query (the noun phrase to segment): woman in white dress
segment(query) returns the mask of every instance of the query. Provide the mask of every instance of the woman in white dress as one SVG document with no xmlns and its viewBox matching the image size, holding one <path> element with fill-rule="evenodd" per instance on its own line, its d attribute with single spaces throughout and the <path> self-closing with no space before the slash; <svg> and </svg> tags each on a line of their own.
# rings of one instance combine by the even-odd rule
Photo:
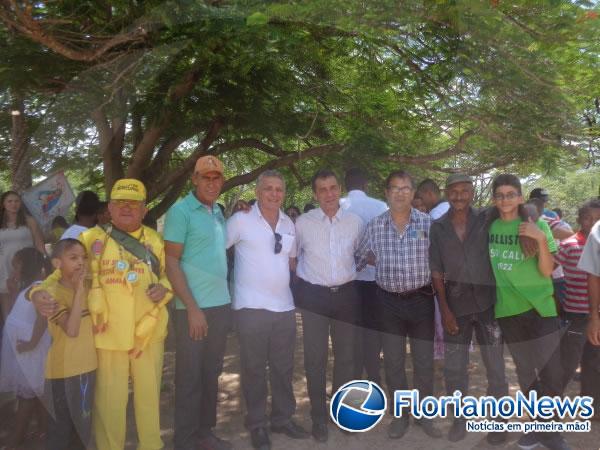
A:
<svg viewBox="0 0 600 450">
<path fill-rule="evenodd" d="M 41 401 L 44 389 L 44 366 L 51 339 L 47 331 L 47 320 L 37 313 L 32 303 L 26 299 L 27 291 L 50 272 L 51 268 L 45 255 L 34 248 L 28 247 L 18 251 L 13 259 L 13 270 L 18 273 L 22 288 L 5 323 L 3 333 L 0 366 L 0 392 L 13 392 L 17 399 L 16 422 L 10 438 L 8 448 L 16 447 L 24 440 L 25 434 L 34 416 L 37 415 L 38 432 L 45 432 L 46 416 Z"/>
<path fill-rule="evenodd" d="M 14 289 L 18 284 L 18 280 L 10 280 L 12 258 L 18 250 L 28 247 L 34 247 L 45 255 L 43 235 L 35 219 L 26 213 L 19 194 L 13 191 L 7 191 L 0 196 L 0 311 L 1 319 L 5 320 L 9 313 L 14 302 L 16 293 Z"/>
</svg>

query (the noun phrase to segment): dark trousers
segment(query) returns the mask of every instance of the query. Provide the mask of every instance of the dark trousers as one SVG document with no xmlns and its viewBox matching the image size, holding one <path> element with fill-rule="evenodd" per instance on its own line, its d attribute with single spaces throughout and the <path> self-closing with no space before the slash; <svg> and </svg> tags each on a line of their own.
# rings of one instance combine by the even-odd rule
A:
<svg viewBox="0 0 600 450">
<path fill-rule="evenodd" d="M 458 335 L 450 335 L 444 331 L 445 352 L 444 371 L 447 394 L 452 395 L 454 391 L 460 391 L 463 395 L 467 395 L 469 382 L 468 373 L 469 351 L 472 340 L 473 331 L 475 331 L 476 340 L 479 345 L 488 380 L 487 394 L 498 398 L 508 394 L 508 386 L 505 375 L 505 366 L 503 356 L 503 343 L 502 334 L 494 315 L 494 306 L 484 311 L 455 318 L 459 329 Z"/>
<path fill-rule="evenodd" d="M 595 418 L 600 416 L 600 389 L 600 347 L 592 345 L 588 340 L 584 346 L 581 362 L 581 395 L 591 396 L 594 400 Z"/>
<path fill-rule="evenodd" d="M 175 315 L 176 344 L 175 391 L 175 418 L 174 441 L 175 448 L 179 450 L 195 449 L 197 445 L 197 440 L 207 436 L 216 424 L 216 413 L 218 386 L 218 379 L 222 371 L 227 334 L 231 328 L 231 314 L 230 305 L 203 309 L 208 325 L 208 335 L 202 339 L 197 341 L 190 338 L 186 310 L 176 310 Z"/>
<path fill-rule="evenodd" d="M 50 402 L 50 415 L 48 423 L 48 435 L 46 441 L 46 450 L 86 449 L 91 443 L 91 428 L 92 424 L 91 415 L 93 403 L 95 384 L 95 371 L 66 378 L 47 380 L 47 395 Z"/>
<path fill-rule="evenodd" d="M 434 324 L 434 298 L 432 293 L 426 293 L 422 291 L 414 291 L 405 295 L 397 295 L 378 288 L 378 294 L 380 302 L 380 320 L 384 331 L 383 340 L 384 363 L 386 380 L 388 390 L 390 410 L 393 411 L 393 394 L 396 389 L 408 390 L 408 384 L 405 367 L 406 353 L 406 339 L 409 338 L 414 371 L 414 388 L 419 390 L 421 397 L 433 394 L 433 352 Z"/>
<path fill-rule="evenodd" d="M 381 385 L 381 360 L 380 356 L 382 348 L 382 343 L 383 339 L 380 326 L 378 310 L 377 286 L 375 282 L 365 281 L 355 281 L 361 300 L 361 314 L 359 320 L 360 327 L 356 334 L 354 379 L 363 379 L 363 369 L 366 373 L 367 379 Z"/>
<path fill-rule="evenodd" d="M 234 315 L 240 346 L 241 370 L 241 384 L 247 407 L 245 425 L 250 430 L 267 426 L 266 414 L 268 389 L 267 382 L 267 365 L 271 392 L 271 423 L 274 427 L 287 424 L 295 412 L 296 404 L 293 388 L 294 353 L 296 333 L 295 311 L 275 312 L 262 309 L 245 309 L 234 311 Z"/>
<path fill-rule="evenodd" d="M 329 338 L 331 333 L 334 361 L 333 370 L 333 393 L 341 386 L 352 379 L 354 368 L 354 347 L 356 326 L 360 312 L 360 300 L 357 290 L 352 282 L 341 287 L 336 291 L 325 287 L 314 285 L 300 279 L 296 287 L 296 299 L 301 308 L 303 328 L 304 360 L 308 392 L 311 403 L 311 417 L 314 423 L 326 423 L 328 415 L 326 405 L 326 373 L 328 356 Z"/>
<path fill-rule="evenodd" d="M 580 363 L 586 341 L 586 330 L 588 315 L 575 313 L 563 312 L 562 316 L 565 326 L 564 333 L 561 338 L 560 351 L 562 365 L 563 379 L 563 391 L 567 387 Z"/>
<path fill-rule="evenodd" d="M 561 336 L 560 321 L 557 317 L 542 317 L 533 309 L 518 315 L 498 319 L 504 339 L 508 346 L 516 367 L 516 371 L 521 391 L 527 396 L 532 389 L 536 391 L 539 396 L 561 396 L 563 389 L 563 382 L 560 355 L 560 340 Z M 542 438 L 558 433 L 535 433 Z"/>
</svg>

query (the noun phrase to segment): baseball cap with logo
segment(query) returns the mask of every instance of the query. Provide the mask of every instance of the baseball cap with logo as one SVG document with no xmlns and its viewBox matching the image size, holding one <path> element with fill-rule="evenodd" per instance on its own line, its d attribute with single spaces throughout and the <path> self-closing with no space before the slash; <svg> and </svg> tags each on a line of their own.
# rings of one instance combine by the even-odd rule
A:
<svg viewBox="0 0 600 450">
<path fill-rule="evenodd" d="M 545 201 L 547 201 L 549 197 L 548 191 L 546 189 L 542 188 L 536 188 L 531 191 L 529 195 L 529 199 L 539 198 Z"/>
<path fill-rule="evenodd" d="M 204 175 L 211 172 L 216 172 L 223 175 L 224 170 L 223 165 L 221 161 L 215 157 L 211 155 L 207 155 L 202 157 L 198 159 L 196 163 L 194 172 L 200 175 Z"/>
<path fill-rule="evenodd" d="M 145 201 L 147 193 L 144 185 L 140 180 L 129 178 L 117 180 L 113 186 L 110 196 L 110 200 L 124 200 Z"/>
</svg>

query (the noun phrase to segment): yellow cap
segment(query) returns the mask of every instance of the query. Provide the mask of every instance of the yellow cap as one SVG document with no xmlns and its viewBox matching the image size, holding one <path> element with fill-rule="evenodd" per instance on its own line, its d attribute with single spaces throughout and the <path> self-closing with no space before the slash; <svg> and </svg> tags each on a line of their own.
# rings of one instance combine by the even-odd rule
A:
<svg viewBox="0 0 600 450">
<path fill-rule="evenodd" d="M 146 189 L 143 183 L 137 179 L 127 178 L 117 180 L 113 186 L 111 191 L 110 198 L 112 200 L 125 200 L 146 201 Z"/>
<path fill-rule="evenodd" d="M 222 175 L 224 171 L 223 165 L 221 161 L 215 157 L 211 155 L 207 155 L 202 157 L 198 159 L 195 165 L 195 172 L 202 175 L 212 172 L 216 172 Z"/>
</svg>

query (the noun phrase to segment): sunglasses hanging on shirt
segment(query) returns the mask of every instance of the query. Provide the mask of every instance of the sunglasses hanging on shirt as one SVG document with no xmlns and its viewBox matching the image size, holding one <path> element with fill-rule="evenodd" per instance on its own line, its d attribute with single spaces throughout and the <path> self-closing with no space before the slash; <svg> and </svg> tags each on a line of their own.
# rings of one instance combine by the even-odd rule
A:
<svg viewBox="0 0 600 450">
<path fill-rule="evenodd" d="M 274 252 L 275 254 L 279 254 L 282 250 L 282 245 L 281 240 L 282 242 L 282 235 L 276 232 L 274 233 L 275 241 Z"/>
</svg>

